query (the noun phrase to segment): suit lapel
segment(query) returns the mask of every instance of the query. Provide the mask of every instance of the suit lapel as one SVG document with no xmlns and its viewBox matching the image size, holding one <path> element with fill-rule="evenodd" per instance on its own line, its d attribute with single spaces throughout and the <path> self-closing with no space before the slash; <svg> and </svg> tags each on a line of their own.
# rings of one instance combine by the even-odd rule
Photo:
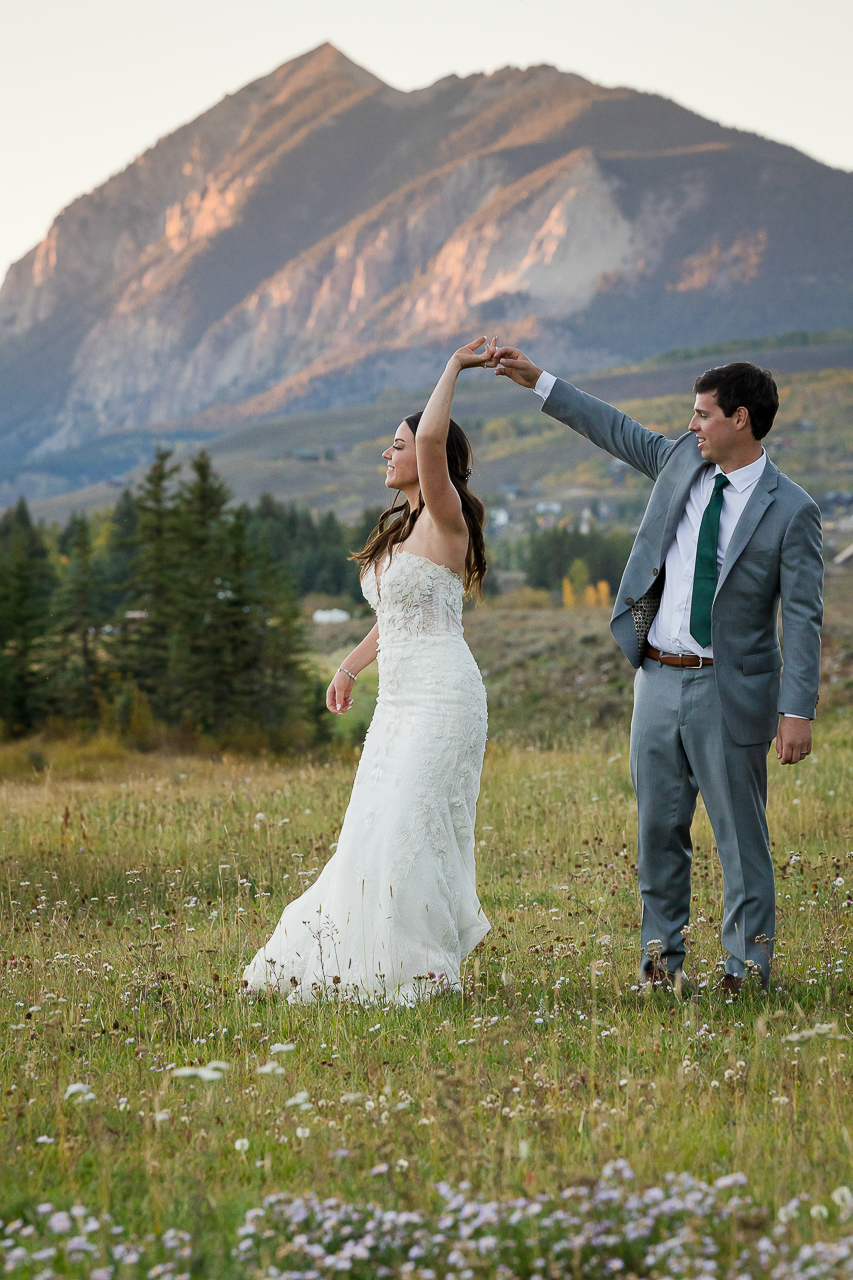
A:
<svg viewBox="0 0 853 1280">
<path fill-rule="evenodd" d="M 777 486 L 779 470 L 768 458 L 764 470 L 737 523 L 728 546 L 719 575 L 716 591 L 718 593 L 735 563 L 747 545 L 767 509 L 775 500 L 774 490 Z"/>
</svg>

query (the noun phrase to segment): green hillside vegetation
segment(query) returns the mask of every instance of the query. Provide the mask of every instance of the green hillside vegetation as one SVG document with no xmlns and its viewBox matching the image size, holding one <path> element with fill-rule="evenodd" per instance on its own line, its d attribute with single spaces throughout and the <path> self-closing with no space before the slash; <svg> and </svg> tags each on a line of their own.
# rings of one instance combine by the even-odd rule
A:
<svg viewBox="0 0 853 1280">
<path fill-rule="evenodd" d="M 820 373 L 797 374 L 779 380 L 780 408 L 772 430 L 766 441 L 768 452 L 786 474 L 820 497 L 827 488 L 835 490 L 853 483 L 853 370 L 827 370 Z M 651 429 L 673 436 L 683 433 L 691 415 L 693 396 L 685 395 L 626 401 L 618 406 Z"/>
<path fill-rule="evenodd" d="M 769 454 L 784 472 L 820 499 L 827 491 L 853 487 L 853 369 L 791 375 L 779 379 L 780 409 L 771 432 L 765 442 Z M 549 498 L 569 486 L 614 491 L 610 457 L 582 441 L 569 429 L 543 416 L 537 407 L 528 412 L 486 421 L 478 434 L 474 423 L 478 469 L 485 478 L 496 459 L 511 455 L 517 463 L 520 483 L 538 478 Z M 621 400 L 616 406 L 649 428 L 673 438 L 685 432 L 692 415 L 693 393 L 650 398 Z M 644 477 L 627 471 L 619 484 L 649 489 Z M 574 443 L 584 454 L 583 460 L 563 468 L 555 464 L 564 458 L 571 464 Z"/>
<path fill-rule="evenodd" d="M 524 497 L 559 500 L 579 510 L 588 496 L 606 496 L 616 504 L 616 518 L 632 524 L 638 517 L 650 486 L 644 476 L 613 466 L 613 461 L 569 428 L 542 414 L 537 398 L 516 388 L 497 389 L 485 380 L 467 383 L 456 407 L 456 416 L 471 438 L 475 454 L 474 488 L 492 506 L 506 503 L 505 486 L 519 486 Z M 345 427 L 346 411 L 312 415 L 310 430 L 288 422 L 257 426 L 211 444 L 211 457 L 237 494 L 253 500 L 267 490 L 283 501 L 307 506 L 319 512 L 331 509 L 352 524 L 363 506 L 374 507 L 383 501 L 381 452 L 393 432 L 394 420 L 387 415 L 389 404 L 373 407 L 374 422 L 388 418 L 383 435 L 371 428 L 371 408 L 353 411 L 353 423 Z M 853 487 L 853 370 L 836 369 L 779 376 L 781 411 L 767 442 L 768 453 L 784 471 L 820 498 L 829 490 Z M 617 405 L 646 426 L 672 436 L 686 431 L 692 412 L 693 397 L 688 378 L 684 394 L 617 400 Z M 303 431 L 314 441 L 313 458 L 289 457 Z M 337 446 L 327 457 L 322 454 L 325 445 Z"/>
<path fill-rule="evenodd" d="M 383 452 L 402 417 L 425 404 L 428 388 L 418 392 L 388 391 L 372 404 L 310 412 L 249 424 L 208 439 L 205 445 L 216 469 L 238 500 L 254 507 L 266 493 L 282 503 L 322 513 L 332 510 L 345 524 L 357 524 L 363 510 L 385 504 Z M 621 469 L 577 434 L 541 414 L 538 398 L 487 374 L 474 374 L 460 383 L 453 412 L 471 437 L 475 450 L 474 487 L 493 507 L 505 503 L 507 486 L 520 487 L 523 496 L 558 500 L 580 510 L 589 495 L 603 495 L 617 504 L 617 518 L 631 524 L 637 520 L 648 485 L 645 478 Z M 819 497 L 827 490 L 848 487 L 853 451 L 853 369 L 840 367 L 810 372 L 778 373 L 783 408 L 767 444 L 779 464 Z M 577 385 L 631 413 L 646 425 L 673 435 L 685 430 L 691 415 L 693 379 L 711 359 L 707 357 L 633 372 L 576 375 Z M 107 466 L 100 452 L 110 440 L 84 446 L 72 482 L 88 487 L 33 502 L 33 510 L 49 523 L 64 523 L 72 511 L 101 509 L 114 505 L 120 490 L 104 478 L 108 470 L 122 471 L 118 456 Z M 166 439 L 176 459 L 187 463 L 200 449 L 199 432 L 177 430 Z M 838 346 L 814 344 L 801 350 L 839 356 Z M 123 463 L 129 469 L 146 450 L 138 441 Z M 141 469 L 127 473 L 126 483 L 132 487 L 144 474 Z M 148 450 L 161 437 L 149 431 Z M 803 418 L 815 428 L 796 426 Z M 772 349 L 766 362 L 774 368 Z"/>
<path fill-rule="evenodd" d="M 853 342 L 853 328 L 819 331 L 797 330 L 760 339 L 751 338 L 737 339 L 703 346 L 678 348 L 648 358 L 635 367 L 642 368 L 655 368 L 690 359 L 736 355 L 745 350 L 756 353 L 763 351 L 778 351 L 796 347 L 820 347 Z"/>
</svg>

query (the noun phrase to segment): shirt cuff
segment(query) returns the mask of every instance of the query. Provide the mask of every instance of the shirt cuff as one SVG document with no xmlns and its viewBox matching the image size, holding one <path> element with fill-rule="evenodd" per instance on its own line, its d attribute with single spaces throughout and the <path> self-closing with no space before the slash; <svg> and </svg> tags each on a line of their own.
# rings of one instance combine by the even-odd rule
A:
<svg viewBox="0 0 853 1280">
<path fill-rule="evenodd" d="M 541 397 L 545 402 L 550 394 L 557 380 L 555 376 L 545 371 L 543 371 L 540 375 L 534 388 L 535 393 Z"/>
<path fill-rule="evenodd" d="M 812 717 L 805 717 L 794 713 L 790 713 L 780 712 L 780 715 L 784 716 L 788 718 L 793 718 L 803 720 L 810 720 Z"/>
</svg>

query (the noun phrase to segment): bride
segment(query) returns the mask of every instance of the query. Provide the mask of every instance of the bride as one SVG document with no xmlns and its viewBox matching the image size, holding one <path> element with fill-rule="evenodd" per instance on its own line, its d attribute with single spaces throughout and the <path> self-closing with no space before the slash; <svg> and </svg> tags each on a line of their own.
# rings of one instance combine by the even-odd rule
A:
<svg viewBox="0 0 853 1280">
<path fill-rule="evenodd" d="M 474 823 L 486 737 L 486 696 L 479 670 L 463 637 L 462 606 L 466 590 L 479 595 L 485 570 L 483 505 L 468 489 L 472 448 L 450 414 L 457 377 L 464 368 L 489 365 L 497 344 L 482 338 L 452 355 L 425 409 L 402 422 L 383 457 L 387 464 L 385 486 L 402 494 L 402 501 L 384 513 L 368 545 L 355 557 L 362 567 L 362 592 L 377 615 L 377 624 L 341 665 L 327 691 L 327 709 L 341 715 L 351 708 L 354 683 L 360 672 L 378 657 L 379 693 L 336 851 L 312 886 L 286 907 L 274 933 L 243 972 L 249 990 L 277 990 L 296 1003 L 332 993 L 352 998 L 410 1003 L 434 990 L 460 989 L 460 964 L 491 928 L 477 897 L 474 852 Z"/>
</svg>

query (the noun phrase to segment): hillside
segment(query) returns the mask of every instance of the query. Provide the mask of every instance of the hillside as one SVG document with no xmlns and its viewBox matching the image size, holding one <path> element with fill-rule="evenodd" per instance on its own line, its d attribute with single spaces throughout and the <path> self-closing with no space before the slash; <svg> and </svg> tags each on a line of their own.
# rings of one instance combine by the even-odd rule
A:
<svg viewBox="0 0 853 1280">
<path fill-rule="evenodd" d="M 630 525 L 637 520 L 649 493 L 648 481 L 601 453 L 574 432 L 542 414 L 536 397 L 486 374 L 474 374 L 460 386 L 455 413 L 472 438 L 475 454 L 474 487 L 492 510 L 503 509 L 511 519 L 502 532 L 519 537 L 529 516 L 547 520 L 536 509 L 543 502 L 560 504 L 559 517 L 577 515 L 590 506 L 605 520 Z M 374 507 L 385 500 L 381 454 L 401 418 L 424 400 L 394 391 L 373 405 L 298 414 L 266 423 L 255 423 L 206 441 L 215 466 L 239 500 L 254 503 L 262 493 L 321 512 L 330 510 L 351 523 L 365 507 Z M 822 500 L 829 491 L 853 491 L 853 369 L 829 369 L 779 376 L 781 409 L 765 446 L 782 470 Z M 680 434 L 689 422 L 693 397 L 688 391 L 696 374 L 711 361 L 695 359 L 677 367 L 577 378 L 583 388 L 610 400 L 646 426 L 670 435 Z M 117 483 L 102 482 L 70 493 L 33 503 L 34 514 L 49 521 L 64 521 L 72 510 L 111 507 L 121 490 Z M 176 437 L 176 456 L 186 458 L 199 448 L 198 439 Z M 682 386 L 683 394 L 641 394 L 656 386 Z M 17 495 L 7 483 L 0 495 L 8 503 Z"/>
<path fill-rule="evenodd" d="M 447 79 L 414 94 L 393 90 L 326 44 L 255 82 L 161 141 L 120 174 L 62 211 L 44 241 L 10 269 L 0 295 L 0 435 L 4 481 L 31 497 L 48 497 L 125 470 L 150 452 L 151 433 L 196 440 L 292 412 L 366 403 L 392 388 L 415 390 L 429 381 L 448 346 L 473 328 L 498 330 L 506 340 L 535 341 L 544 361 L 575 371 L 639 360 L 661 350 L 795 329 L 836 328 L 853 322 L 853 178 L 761 138 L 717 125 L 657 96 L 601 87 L 548 66 Z"/>
</svg>

